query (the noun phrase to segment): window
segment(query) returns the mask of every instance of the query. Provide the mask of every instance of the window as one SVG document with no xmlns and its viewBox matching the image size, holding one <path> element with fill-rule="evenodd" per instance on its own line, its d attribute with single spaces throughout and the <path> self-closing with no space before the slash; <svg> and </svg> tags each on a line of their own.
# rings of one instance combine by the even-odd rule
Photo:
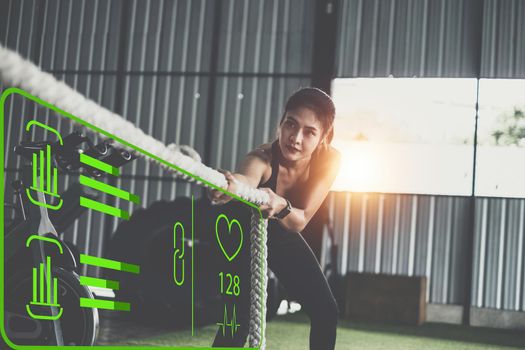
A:
<svg viewBox="0 0 525 350">
<path fill-rule="evenodd" d="M 525 80 L 511 79 L 481 79 L 479 86 L 479 119 L 475 193 L 479 196 L 514 197 L 525 198 Z"/>
<path fill-rule="evenodd" d="M 332 91 L 337 112 L 336 116 L 334 145 L 343 155 L 341 171 L 332 189 L 338 191 L 470 195 L 472 190 L 473 146 L 477 79 L 377 78 L 358 78 L 354 79 L 337 79 L 333 81 Z"/>
</svg>

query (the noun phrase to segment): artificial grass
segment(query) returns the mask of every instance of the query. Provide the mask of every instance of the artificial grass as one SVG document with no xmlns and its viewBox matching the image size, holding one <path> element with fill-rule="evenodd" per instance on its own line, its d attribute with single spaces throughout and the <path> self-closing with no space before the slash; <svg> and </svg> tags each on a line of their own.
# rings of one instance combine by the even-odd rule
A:
<svg viewBox="0 0 525 350">
<path fill-rule="evenodd" d="M 454 325 L 436 324 L 428 324 L 418 327 L 386 324 L 350 322 L 341 320 L 338 327 L 336 349 L 401 350 L 440 349 L 444 350 L 471 349 L 525 349 L 525 333 L 517 331 L 468 327 Z M 278 317 L 267 324 L 267 350 L 308 350 L 309 324 L 307 317 L 302 312 L 296 314 Z M 197 347 L 205 347 L 210 346 L 218 327 L 212 325 L 196 329 L 195 336 L 191 337 L 191 331 L 187 330 L 167 333 L 159 336 L 140 339 L 129 339 L 124 342 L 114 343 L 109 345 L 149 346 L 174 347 L 178 345 L 191 345 Z"/>
</svg>

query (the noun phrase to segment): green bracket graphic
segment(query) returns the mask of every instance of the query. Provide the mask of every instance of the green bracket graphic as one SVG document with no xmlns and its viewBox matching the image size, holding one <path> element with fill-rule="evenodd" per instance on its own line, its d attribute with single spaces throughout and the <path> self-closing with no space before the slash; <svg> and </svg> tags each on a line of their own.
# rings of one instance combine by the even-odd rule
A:
<svg viewBox="0 0 525 350">
<path fill-rule="evenodd" d="M 61 243 L 57 240 L 53 238 L 49 237 L 41 236 L 34 234 L 35 235 L 31 235 L 26 241 L 26 247 L 29 247 L 31 242 L 34 240 L 39 240 L 54 244 L 58 247 L 60 254 L 63 254 L 63 249 Z"/>
</svg>

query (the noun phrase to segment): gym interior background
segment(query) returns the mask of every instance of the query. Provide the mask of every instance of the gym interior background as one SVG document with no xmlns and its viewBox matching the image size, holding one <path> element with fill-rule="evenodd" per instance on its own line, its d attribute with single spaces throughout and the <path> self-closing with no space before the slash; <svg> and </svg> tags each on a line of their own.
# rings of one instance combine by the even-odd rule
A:
<svg viewBox="0 0 525 350">
<path fill-rule="evenodd" d="M 0 0 L 0 41 L 7 46 L 103 106 L 120 114 L 163 143 L 188 144 L 197 150 L 207 166 L 231 170 L 248 150 L 273 138 L 286 98 L 300 86 L 316 86 L 332 94 L 338 110 L 335 140 L 349 158 L 324 208 L 305 231 L 322 266 L 343 277 L 356 273 L 413 277 L 426 276 L 425 321 L 496 328 L 525 329 L 525 187 L 523 180 L 525 89 L 525 0 L 260 0 L 124 1 Z M 133 165 L 133 175 L 124 174 L 115 184 L 131 189 L 142 198 L 144 208 L 159 200 L 169 200 L 195 192 L 193 185 L 177 181 L 139 159 Z M 86 254 L 102 256 L 118 223 L 111 217 L 89 212 L 62 235 Z M 7 185 L 19 174 L 19 160 L 5 158 L 6 201 L 12 194 Z M 12 147 L 17 136 L 22 136 L 22 124 L 5 121 L 5 148 Z M 21 113 L 33 113 L 22 104 L 10 107 Z M 339 298 L 344 304 L 346 283 L 340 283 Z M 392 159 L 379 155 L 390 148 Z M 497 91 L 510 98 L 492 98 Z M 90 274 L 96 276 L 101 273 L 94 267 Z"/>
</svg>

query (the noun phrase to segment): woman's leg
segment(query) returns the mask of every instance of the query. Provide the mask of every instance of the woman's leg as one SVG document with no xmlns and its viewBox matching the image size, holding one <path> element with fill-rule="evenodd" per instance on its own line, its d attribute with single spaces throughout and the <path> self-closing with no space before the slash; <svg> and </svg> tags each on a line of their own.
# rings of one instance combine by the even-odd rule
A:
<svg viewBox="0 0 525 350">
<path fill-rule="evenodd" d="M 338 309 L 337 304 L 324 275 L 313 253 L 299 233 L 287 231 L 276 222 L 270 222 L 268 229 L 268 262 L 269 266 L 283 284 L 290 296 L 299 302 L 310 318 L 311 323 L 310 338 L 310 350 L 329 350 L 335 348 L 336 332 L 338 317 Z"/>
</svg>

